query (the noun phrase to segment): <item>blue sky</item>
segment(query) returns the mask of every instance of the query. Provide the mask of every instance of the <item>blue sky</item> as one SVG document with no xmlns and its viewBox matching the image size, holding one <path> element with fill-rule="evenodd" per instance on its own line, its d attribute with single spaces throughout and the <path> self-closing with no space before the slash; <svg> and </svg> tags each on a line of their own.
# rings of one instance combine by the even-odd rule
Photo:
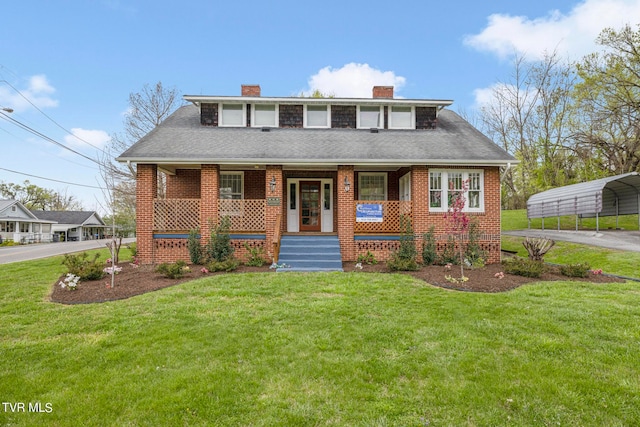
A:
<svg viewBox="0 0 640 427">
<path fill-rule="evenodd" d="M 397 98 L 453 99 L 452 109 L 470 113 L 481 102 L 486 102 L 490 87 L 510 79 L 514 52 L 535 60 L 545 51 L 557 51 L 575 60 L 597 49 L 594 40 L 602 28 L 640 23 L 640 0 L 547 0 L 516 2 L 509 0 L 392 1 L 364 0 L 319 2 L 251 0 L 232 2 L 211 1 L 117 0 L 3 1 L 0 34 L 0 108 L 12 108 L 11 117 L 57 142 L 90 157 L 96 157 L 96 148 L 108 143 L 110 135 L 121 131 L 129 94 L 159 81 L 183 94 L 240 95 L 240 84 L 261 84 L 262 96 L 289 96 L 316 89 L 339 96 L 370 97 L 372 85 L 394 85 Z M 97 166 L 89 160 L 23 130 L 0 116 L 0 181 L 21 183 L 27 178 L 34 184 L 77 196 L 87 209 L 103 211 L 101 190 L 66 183 L 101 186 Z"/>
</svg>

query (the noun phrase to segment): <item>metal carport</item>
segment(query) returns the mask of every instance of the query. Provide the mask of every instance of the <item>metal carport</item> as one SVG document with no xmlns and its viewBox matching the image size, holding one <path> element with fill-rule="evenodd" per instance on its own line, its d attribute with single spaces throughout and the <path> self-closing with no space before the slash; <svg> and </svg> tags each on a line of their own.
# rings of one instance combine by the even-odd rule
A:
<svg viewBox="0 0 640 427">
<path fill-rule="evenodd" d="M 576 230 L 578 227 L 578 217 L 596 217 L 596 230 L 599 231 L 599 216 L 616 216 L 616 228 L 618 223 L 617 217 L 621 215 L 636 214 L 640 212 L 640 175 L 636 172 L 623 174 L 581 183 L 551 189 L 531 196 L 527 202 L 527 216 L 529 221 L 534 218 L 542 218 L 544 227 L 544 218 L 551 217 L 558 217 L 558 229 L 559 227 L 559 216 L 576 215 Z M 639 216 L 639 230 L 640 228 L 640 214 Z"/>
</svg>

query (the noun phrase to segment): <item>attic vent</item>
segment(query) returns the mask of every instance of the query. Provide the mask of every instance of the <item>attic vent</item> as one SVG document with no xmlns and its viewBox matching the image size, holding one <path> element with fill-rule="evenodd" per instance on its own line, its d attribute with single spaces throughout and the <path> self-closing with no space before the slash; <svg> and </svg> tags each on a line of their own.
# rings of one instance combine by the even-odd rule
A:
<svg viewBox="0 0 640 427">
<path fill-rule="evenodd" d="M 378 133 L 378 128 L 370 128 L 370 133 Z"/>
<path fill-rule="evenodd" d="M 270 128 L 268 127 L 262 127 L 262 132 L 270 132 Z"/>
</svg>

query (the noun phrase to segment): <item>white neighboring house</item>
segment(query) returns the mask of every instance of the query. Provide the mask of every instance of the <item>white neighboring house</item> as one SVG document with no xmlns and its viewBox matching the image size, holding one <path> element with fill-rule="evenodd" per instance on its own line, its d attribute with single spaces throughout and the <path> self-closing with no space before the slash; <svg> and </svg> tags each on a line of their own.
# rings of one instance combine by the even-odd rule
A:
<svg viewBox="0 0 640 427">
<path fill-rule="evenodd" d="M 108 227 L 96 211 L 51 211 L 33 210 L 32 213 L 41 220 L 55 222 L 52 228 L 54 235 L 54 240 L 59 241 L 77 241 L 92 240 L 104 238 L 106 233 L 112 227 Z"/>
<path fill-rule="evenodd" d="M 39 218 L 26 208 L 23 204 L 16 200 L 0 200 L 0 241 L 11 240 L 18 243 L 27 243 L 50 242 L 53 240 L 53 235 L 52 228 L 56 221 L 52 220 Z"/>
</svg>

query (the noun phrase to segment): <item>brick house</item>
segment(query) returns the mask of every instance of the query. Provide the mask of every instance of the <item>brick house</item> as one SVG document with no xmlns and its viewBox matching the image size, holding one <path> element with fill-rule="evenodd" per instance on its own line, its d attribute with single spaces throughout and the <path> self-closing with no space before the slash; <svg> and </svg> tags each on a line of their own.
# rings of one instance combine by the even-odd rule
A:
<svg viewBox="0 0 640 427">
<path fill-rule="evenodd" d="M 488 262 L 499 262 L 500 255 L 500 169 L 518 161 L 447 107 L 453 103 L 448 100 L 394 99 L 392 86 L 373 87 L 373 97 L 364 99 L 341 98 L 262 97 L 258 85 L 242 85 L 242 96 L 183 96 L 191 104 L 181 107 L 151 132 L 124 152 L 117 160 L 137 164 L 137 231 L 138 253 L 142 263 L 189 260 L 186 237 L 190 229 L 200 228 L 203 243 L 208 238 L 212 225 L 227 215 L 231 221 L 231 237 L 238 256 L 245 256 L 245 242 L 251 247 L 262 247 L 275 258 L 282 236 L 332 236 L 339 245 L 339 259 L 350 262 L 369 250 L 382 261 L 398 246 L 401 215 L 410 219 L 419 244 L 422 235 L 434 224 L 440 250 L 445 246 L 447 225 L 444 218 L 450 188 L 461 188 L 463 182 L 468 181 L 466 212 L 478 219 L 482 232 L 481 246 L 489 253 Z M 166 173 L 166 198 L 158 198 L 157 173 Z"/>
</svg>

